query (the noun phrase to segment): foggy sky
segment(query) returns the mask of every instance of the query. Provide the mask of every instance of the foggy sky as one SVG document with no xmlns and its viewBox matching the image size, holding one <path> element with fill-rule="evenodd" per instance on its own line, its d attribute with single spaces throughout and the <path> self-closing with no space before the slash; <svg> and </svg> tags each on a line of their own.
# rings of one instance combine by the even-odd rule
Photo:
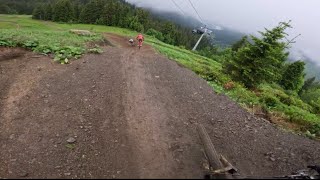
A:
<svg viewBox="0 0 320 180">
<path fill-rule="evenodd" d="M 297 58 L 299 58 L 299 51 L 303 51 L 305 53 L 320 65 L 320 0 L 191 0 L 195 7 L 206 24 L 210 24 L 219 25 L 243 32 L 256 35 L 257 31 L 263 31 L 265 27 L 270 29 L 276 26 L 281 21 L 287 21 L 292 20 L 291 24 L 294 28 L 287 31 L 291 38 L 295 37 L 296 35 L 301 34 L 301 36 L 296 39 L 296 43 L 294 44 L 292 49 Z M 188 0 L 173 0 L 183 9 L 183 13 L 169 0 L 126 0 L 129 2 L 134 3 L 138 6 L 147 7 L 152 7 L 161 10 L 174 11 L 181 14 L 185 13 L 199 19 L 193 9 Z"/>
</svg>

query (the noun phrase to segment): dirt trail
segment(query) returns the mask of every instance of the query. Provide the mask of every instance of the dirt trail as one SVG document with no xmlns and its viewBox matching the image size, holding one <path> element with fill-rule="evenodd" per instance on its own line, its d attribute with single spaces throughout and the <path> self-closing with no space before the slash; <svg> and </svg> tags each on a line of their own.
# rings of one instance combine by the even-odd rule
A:
<svg viewBox="0 0 320 180">
<path fill-rule="evenodd" d="M 202 178 L 204 159 L 199 138 L 193 123 L 200 122 L 205 125 L 218 150 L 224 155 L 245 175 L 266 176 L 288 174 L 309 164 L 320 164 L 320 143 L 278 129 L 268 122 L 254 117 L 223 95 L 217 95 L 205 82 L 190 71 L 156 53 L 150 46 L 143 46 L 141 50 L 129 46 L 126 38 L 106 33 L 107 38 L 115 47 L 106 47 L 102 55 L 87 55 L 69 65 L 64 66 L 53 63 L 48 57 L 38 57 L 33 53 L 19 50 L 0 49 L 0 140 L 1 144 L 0 159 L 0 178 L 165 178 Z M 66 142 L 71 136 L 77 141 L 71 145 Z M 9 56 L 15 51 L 16 56 Z"/>
</svg>

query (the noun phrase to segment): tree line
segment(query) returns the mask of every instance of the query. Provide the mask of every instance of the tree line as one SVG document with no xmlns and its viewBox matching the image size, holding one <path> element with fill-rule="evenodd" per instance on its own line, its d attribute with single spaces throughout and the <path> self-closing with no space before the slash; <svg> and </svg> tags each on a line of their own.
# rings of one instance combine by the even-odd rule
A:
<svg viewBox="0 0 320 180">
<path fill-rule="evenodd" d="M 32 14 L 33 10 L 37 4 L 49 2 L 49 0 L 0 0 L 0 14 Z"/>
<path fill-rule="evenodd" d="M 34 19 L 54 21 L 56 22 L 77 23 L 95 24 L 127 28 L 153 36 L 162 41 L 169 44 L 179 46 L 183 46 L 189 49 L 195 44 L 199 36 L 192 34 L 191 29 L 174 23 L 170 21 L 159 18 L 148 11 L 130 4 L 123 0 L 92 0 L 88 1 L 84 0 L 53 0 L 46 3 L 38 3 L 35 7 L 32 14 Z M 211 45 L 208 39 L 204 39 L 199 49 Z"/>
</svg>

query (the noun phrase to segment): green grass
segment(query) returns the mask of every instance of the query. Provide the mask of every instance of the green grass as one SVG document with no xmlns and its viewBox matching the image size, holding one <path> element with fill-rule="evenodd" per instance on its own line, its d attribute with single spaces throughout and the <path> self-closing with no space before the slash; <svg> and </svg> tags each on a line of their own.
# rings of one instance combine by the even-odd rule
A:
<svg viewBox="0 0 320 180">
<path fill-rule="evenodd" d="M 75 59 L 79 58 L 86 52 L 101 53 L 101 51 L 98 47 L 92 48 L 86 46 L 88 42 L 102 41 L 103 37 L 100 33 L 90 36 L 80 36 L 69 32 L 70 29 L 74 29 L 81 28 L 86 29 L 90 29 L 90 25 L 77 25 L 61 24 L 50 22 L 33 20 L 30 16 L 12 15 L 0 15 L 0 46 L 17 47 L 22 47 L 26 48 L 31 49 L 36 52 L 43 54 L 53 54 L 55 60 L 63 64 L 68 63 L 70 59 L 75 58 Z M 102 27 L 98 27 L 98 28 L 102 29 Z"/>
<path fill-rule="evenodd" d="M 74 144 L 66 144 L 65 147 L 71 150 L 75 149 L 76 145 Z"/>
<path fill-rule="evenodd" d="M 282 88 L 275 85 L 265 84 L 261 85 L 258 89 L 259 93 L 247 90 L 243 85 L 234 82 L 234 87 L 228 90 L 224 89 L 223 85 L 229 82 L 232 82 L 230 77 L 222 72 L 222 68 L 221 61 L 227 57 L 217 56 L 213 56 L 213 59 L 206 58 L 186 49 L 166 44 L 150 36 L 146 36 L 146 43 L 151 45 L 160 53 L 175 61 L 185 67 L 192 70 L 201 77 L 205 79 L 208 83 L 216 92 L 225 94 L 244 107 L 260 106 L 269 112 L 275 112 L 275 114 L 282 114 L 287 121 L 297 124 L 301 126 L 301 131 L 306 132 L 312 136 L 317 135 L 320 137 L 320 117 L 311 112 L 312 107 L 304 102 L 294 94 L 290 94 L 290 92 L 285 92 Z M 19 15 L 0 15 L 0 46 L 18 46 L 31 49 L 36 52 L 44 54 L 53 54 L 58 61 L 62 63 L 68 63 L 70 58 L 79 58 L 83 54 L 87 52 L 96 53 L 101 53 L 100 47 L 87 47 L 86 43 L 104 40 L 101 34 L 107 32 L 130 37 L 135 37 L 137 32 L 121 28 L 97 25 L 77 24 L 62 24 L 31 19 L 31 16 Z M 88 30 L 97 34 L 93 36 L 79 36 L 69 32 L 70 29 L 75 29 Z"/>
<path fill-rule="evenodd" d="M 320 118 L 318 115 L 311 113 L 313 108 L 308 104 L 303 102 L 296 94 L 292 94 L 288 95 L 282 88 L 277 85 L 272 85 L 264 84 L 259 86 L 259 90 L 261 91 L 261 95 L 259 97 L 260 104 L 263 104 L 268 111 L 273 112 L 282 113 L 286 117 L 287 121 L 297 124 L 301 125 L 301 131 L 305 131 L 309 130 L 312 133 L 320 135 Z"/>
</svg>

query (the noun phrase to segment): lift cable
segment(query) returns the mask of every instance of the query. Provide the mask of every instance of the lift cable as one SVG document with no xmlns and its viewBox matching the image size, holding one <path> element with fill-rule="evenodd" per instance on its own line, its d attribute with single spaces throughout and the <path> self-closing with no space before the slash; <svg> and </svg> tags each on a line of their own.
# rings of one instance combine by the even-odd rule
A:
<svg viewBox="0 0 320 180">
<path fill-rule="evenodd" d="M 195 7 L 191 1 L 192 0 L 188 0 L 191 5 L 198 16 L 200 20 L 202 23 L 202 24 L 206 25 L 205 24 L 203 20 L 199 14 Z"/>
<path fill-rule="evenodd" d="M 171 0 L 173 3 L 177 8 L 178 9 L 179 9 L 181 13 L 185 16 L 187 16 L 179 5 L 173 0 Z"/>
</svg>

